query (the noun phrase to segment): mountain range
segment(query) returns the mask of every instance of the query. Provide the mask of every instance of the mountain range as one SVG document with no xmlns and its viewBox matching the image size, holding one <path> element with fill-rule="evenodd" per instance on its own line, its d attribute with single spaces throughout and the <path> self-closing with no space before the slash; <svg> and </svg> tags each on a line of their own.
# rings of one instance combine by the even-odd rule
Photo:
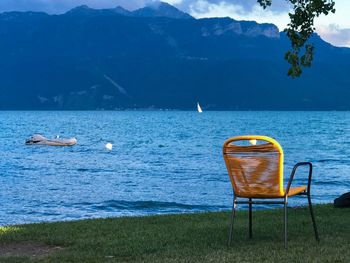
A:
<svg viewBox="0 0 350 263">
<path fill-rule="evenodd" d="M 253 21 L 238 21 L 231 18 L 212 18 L 196 19 L 166 3 L 156 3 L 131 12 L 121 7 L 109 9 L 93 9 L 86 6 L 80 6 L 60 15 L 50 15 L 38 12 L 7 12 L 0 14 L 0 110 L 88 110 L 103 109 L 107 110 L 122 109 L 195 109 L 196 103 L 200 102 L 204 110 L 350 110 L 350 49 L 334 47 L 315 34 L 310 41 L 315 45 L 315 57 L 312 67 L 305 69 L 301 78 L 293 79 L 287 76 L 288 65 L 284 58 L 284 53 L 290 48 L 290 43 L 286 36 L 274 24 L 260 24 Z"/>
</svg>

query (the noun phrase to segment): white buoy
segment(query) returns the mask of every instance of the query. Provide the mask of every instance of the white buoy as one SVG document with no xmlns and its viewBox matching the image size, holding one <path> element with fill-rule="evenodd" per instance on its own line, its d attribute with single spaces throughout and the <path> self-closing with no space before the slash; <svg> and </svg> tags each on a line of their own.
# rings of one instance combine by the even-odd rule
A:
<svg viewBox="0 0 350 263">
<path fill-rule="evenodd" d="M 113 147 L 114 146 L 110 143 L 107 143 L 105 146 L 106 149 L 111 151 Z"/>
<path fill-rule="evenodd" d="M 253 140 L 249 140 L 249 143 L 252 145 L 256 145 L 257 144 L 257 140 L 255 139 L 251 139 Z"/>
</svg>

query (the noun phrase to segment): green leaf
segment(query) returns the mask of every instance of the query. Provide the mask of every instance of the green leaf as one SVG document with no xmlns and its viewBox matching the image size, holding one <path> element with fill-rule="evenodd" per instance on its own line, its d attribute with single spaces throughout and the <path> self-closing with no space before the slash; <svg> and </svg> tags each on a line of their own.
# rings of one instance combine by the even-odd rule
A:
<svg viewBox="0 0 350 263">
<path fill-rule="evenodd" d="M 314 32 L 315 31 L 314 22 L 315 17 L 317 17 L 321 14 L 328 15 L 330 12 L 335 13 L 335 4 L 334 0 L 288 0 L 293 6 L 293 11 L 289 14 L 290 22 L 284 32 L 285 32 L 291 42 L 291 50 L 287 51 L 284 58 L 291 64 L 287 74 L 293 78 L 301 76 L 302 72 L 302 67 L 311 67 L 313 59 L 314 49 L 313 44 L 306 44 Z M 272 0 L 257 0 L 260 5 L 265 9 L 272 4 Z"/>
</svg>

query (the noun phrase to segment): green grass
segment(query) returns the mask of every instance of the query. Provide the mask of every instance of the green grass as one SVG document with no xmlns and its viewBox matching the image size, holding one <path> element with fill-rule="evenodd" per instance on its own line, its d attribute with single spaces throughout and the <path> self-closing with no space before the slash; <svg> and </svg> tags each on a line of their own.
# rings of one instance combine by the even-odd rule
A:
<svg viewBox="0 0 350 263">
<path fill-rule="evenodd" d="M 349 262 L 350 256 L 350 209 L 336 209 L 329 205 L 320 205 L 315 207 L 316 220 L 319 230 L 321 241 L 319 245 L 315 240 L 308 208 L 289 209 L 289 247 L 286 251 L 283 246 L 283 210 L 254 211 L 253 218 L 253 239 L 248 239 L 248 215 L 246 211 L 238 211 L 235 226 L 233 243 L 231 247 L 227 247 L 227 236 L 229 220 L 229 212 L 187 214 L 143 217 L 130 217 L 37 224 L 4 227 L 0 227 L 0 245 L 25 241 L 30 241 L 65 247 L 47 257 L 40 258 L 12 257 L 0 257 L 0 262 Z"/>
</svg>

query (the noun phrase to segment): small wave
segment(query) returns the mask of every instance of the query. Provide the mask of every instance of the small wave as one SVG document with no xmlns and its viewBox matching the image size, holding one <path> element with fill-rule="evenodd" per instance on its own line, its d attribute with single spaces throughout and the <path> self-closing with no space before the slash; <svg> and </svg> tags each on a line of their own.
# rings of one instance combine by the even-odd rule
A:
<svg viewBox="0 0 350 263">
<path fill-rule="evenodd" d="M 86 172 L 93 173 L 97 174 L 95 173 L 108 172 L 114 172 L 116 171 L 112 169 L 96 168 L 77 168 L 76 171 L 79 172 L 85 173 Z"/>
<path fill-rule="evenodd" d="M 148 201 L 136 201 L 114 200 L 109 200 L 99 203 L 92 203 L 86 202 L 73 204 L 72 206 L 77 207 L 89 207 L 95 210 L 103 211 L 126 210 L 130 211 L 157 212 L 171 212 L 194 211 L 211 211 L 223 209 L 227 209 L 227 207 L 221 206 L 196 205 L 192 205 L 173 202 Z"/>
<path fill-rule="evenodd" d="M 312 162 L 317 163 L 338 163 L 345 164 L 350 162 L 348 160 L 340 159 L 323 159 L 319 160 L 315 160 Z"/>
<path fill-rule="evenodd" d="M 338 185 L 336 186 L 348 185 L 348 182 L 347 181 L 335 180 L 316 180 L 311 184 L 316 185 L 323 186 Z M 350 186 L 350 183 L 349 184 Z"/>
<path fill-rule="evenodd" d="M 90 170 L 87 168 L 78 168 L 77 171 L 80 172 L 86 172 Z"/>
</svg>

